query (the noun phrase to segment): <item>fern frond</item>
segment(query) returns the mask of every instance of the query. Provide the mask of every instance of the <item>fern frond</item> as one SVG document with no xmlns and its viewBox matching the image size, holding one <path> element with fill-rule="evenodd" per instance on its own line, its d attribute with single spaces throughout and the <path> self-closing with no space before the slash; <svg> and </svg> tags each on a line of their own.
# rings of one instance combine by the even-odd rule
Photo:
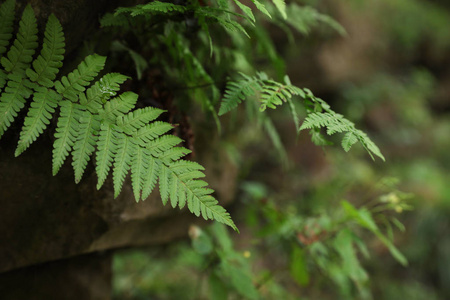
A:
<svg viewBox="0 0 450 300">
<path fill-rule="evenodd" d="M 246 16 L 228 11 L 223 10 L 210 7 L 198 7 L 194 12 L 195 17 L 199 19 L 199 23 L 202 20 L 208 20 L 209 23 L 213 21 L 232 33 L 236 32 L 240 32 L 244 34 L 249 38 L 251 37 L 249 35 L 243 26 L 239 23 L 226 16 L 233 15 L 241 17 L 247 20 L 253 25 L 252 19 Z M 224 12 L 227 15 L 223 15 Z"/>
<path fill-rule="evenodd" d="M 258 10 L 259 10 L 263 13 L 270 18 L 272 18 L 272 17 L 266 8 L 264 4 L 263 4 L 257 0 L 251 0 L 254 4 Z"/>
<path fill-rule="evenodd" d="M 13 30 L 13 24 L 15 12 L 14 10 L 15 6 L 15 0 L 6 0 L 0 7 L 0 57 L 5 53 L 9 44 L 9 40 L 11 39 Z"/>
<path fill-rule="evenodd" d="M 62 77 L 60 81 L 55 82 L 56 91 L 60 94 L 65 98 L 75 103 L 78 99 L 78 94 L 85 91 L 85 89 L 98 74 L 103 68 L 107 58 L 99 55 L 90 55 L 85 58 L 85 60 L 78 65 L 77 69 L 67 75 Z"/>
<path fill-rule="evenodd" d="M 228 112 L 235 108 L 244 100 L 248 97 L 255 95 L 255 92 L 261 89 L 258 79 L 254 77 L 250 77 L 246 75 L 241 73 L 241 75 L 243 78 L 237 81 L 228 81 L 226 89 L 221 105 L 219 112 L 219 116 L 223 115 Z"/>
<path fill-rule="evenodd" d="M 53 147 L 53 151 L 52 168 L 53 175 L 56 175 L 64 162 L 65 158 L 69 155 L 74 143 L 78 129 L 79 111 L 76 107 L 77 104 L 67 100 L 59 102 L 60 110 L 60 115 L 58 119 L 55 135 L 55 139 Z"/>
<path fill-rule="evenodd" d="M 142 195 L 142 199 L 147 199 L 153 190 L 156 184 L 158 179 L 158 175 L 160 174 L 160 161 L 152 157 L 149 150 L 145 149 L 144 152 L 145 157 L 148 161 L 148 168 L 146 169 L 144 174 L 142 183 L 143 187 L 141 195 Z"/>
<path fill-rule="evenodd" d="M 152 155 L 156 157 L 159 157 L 177 145 L 182 141 L 181 139 L 175 136 L 171 135 L 164 135 L 162 136 L 157 138 L 144 144 L 147 149 L 151 151 Z"/>
<path fill-rule="evenodd" d="M 269 79 L 265 73 L 258 73 L 257 76 L 251 77 L 241 73 L 241 79 L 228 82 L 224 97 L 218 115 L 222 115 L 235 107 L 249 96 L 260 95 L 260 111 L 265 111 L 267 107 L 271 108 L 275 108 L 285 102 L 288 102 L 298 132 L 305 129 L 311 129 L 312 140 L 315 144 L 322 145 L 331 144 L 320 133 L 320 128 L 326 128 L 328 136 L 337 133 L 346 133 L 342 142 L 342 146 L 346 152 L 359 140 L 372 158 L 373 154 L 385 160 L 379 149 L 370 139 L 366 134 L 355 128 L 355 124 L 350 121 L 343 116 L 334 112 L 326 102 L 319 98 L 315 97 L 311 91 L 307 89 L 301 89 L 291 84 L 289 78 L 285 76 L 285 84 L 280 83 Z M 299 128 L 299 120 L 292 99 L 295 95 L 304 99 L 307 116 Z M 267 131 L 275 146 L 279 151 L 280 155 L 284 156 L 284 152 L 273 124 L 269 123 L 262 117 Z"/>
<path fill-rule="evenodd" d="M 160 188 L 162 185 L 161 195 L 166 203 L 170 196 L 172 208 L 178 205 L 181 209 L 187 202 L 188 209 L 197 216 L 201 215 L 205 219 L 212 219 L 230 226 L 237 231 L 237 228 L 226 210 L 218 204 L 218 201 L 211 195 L 213 190 L 206 188 L 207 184 L 206 182 L 197 179 L 196 174 L 189 180 L 182 180 L 180 177 L 187 172 L 192 171 L 184 168 L 173 168 L 162 163 L 162 168 L 160 180 Z"/>
<path fill-rule="evenodd" d="M 72 154 L 73 159 L 72 164 L 75 174 L 75 182 L 78 183 L 81 179 L 87 164 L 90 159 L 92 153 L 94 152 L 96 143 L 98 137 L 95 133 L 99 131 L 100 127 L 100 122 L 92 114 L 84 110 L 78 114 L 79 121 L 77 131 L 77 136 L 74 142 Z"/>
<path fill-rule="evenodd" d="M 148 147 L 149 143 L 151 142 L 158 137 L 164 134 L 173 129 L 172 125 L 168 123 L 160 121 L 155 121 L 150 124 L 146 125 L 141 128 L 135 133 L 133 135 L 134 138 L 137 143 L 143 147 Z"/>
<path fill-rule="evenodd" d="M 234 0 L 234 1 L 238 7 L 242 10 L 247 17 L 252 20 L 253 24 L 256 20 L 254 16 L 251 8 L 243 4 L 238 0 Z"/>
<path fill-rule="evenodd" d="M 162 155 L 161 154 L 158 158 L 163 162 L 167 164 L 169 164 L 174 161 L 177 161 L 188 154 L 192 152 L 192 151 L 186 148 L 182 147 L 172 147 L 171 149 L 167 151 Z"/>
<path fill-rule="evenodd" d="M 103 108 L 103 104 L 112 97 L 115 96 L 120 89 L 120 85 L 128 79 L 128 77 L 118 73 L 108 73 L 101 78 L 97 81 L 83 93 L 79 93 L 79 100 L 80 104 L 85 106 L 91 113 L 96 113 Z"/>
<path fill-rule="evenodd" d="M 273 0 L 273 2 L 283 18 L 286 19 L 287 19 L 286 6 L 286 4 L 284 0 Z"/>
<path fill-rule="evenodd" d="M 30 5 L 27 5 L 24 10 L 19 26 L 19 30 L 16 38 L 11 48 L 8 52 L 6 57 L 1 57 L 1 63 L 7 73 L 10 73 L 18 75 L 23 75 L 31 62 L 35 51 L 38 45 L 37 40 L 37 32 L 38 32 L 36 20 L 33 10 Z"/>
<path fill-rule="evenodd" d="M 331 135 L 338 132 L 346 132 L 351 130 L 354 128 L 354 124 L 339 114 L 327 112 L 321 113 L 315 112 L 317 113 L 310 113 L 305 119 L 305 120 L 300 128 L 300 130 L 306 129 L 319 128 L 323 127 L 327 128 L 327 134 Z"/>
<path fill-rule="evenodd" d="M 52 157 L 52 170 L 54 175 L 59 171 L 66 158 L 71 154 L 76 184 L 80 181 L 92 156 L 96 155 L 95 168 L 98 178 L 97 189 L 102 186 L 110 171 L 112 171 L 115 197 L 119 194 L 123 186 L 125 178 L 131 169 L 131 183 L 136 200 L 148 198 L 159 179 L 161 195 L 164 203 L 170 201 L 173 206 L 188 206 L 190 211 L 207 219 L 215 219 L 236 228 L 229 215 L 211 195 L 214 190 L 207 188 L 207 183 L 198 179 L 204 177 L 201 165 L 181 159 L 191 151 L 177 145 L 183 140 L 167 133 L 173 128 L 171 124 L 154 120 L 164 111 L 148 107 L 135 110 L 138 96 L 129 91 L 117 96 L 121 84 L 129 77 L 114 73 L 108 74 L 92 83 L 104 66 L 106 58 L 96 55 L 87 56 L 74 71 L 54 82 L 62 61 L 64 52 L 64 37 L 60 23 L 54 15 L 50 16 L 45 30 L 43 47 L 39 56 L 32 62 L 34 50 L 37 46 L 37 28 L 33 10 L 28 5 L 24 11 L 16 40 L 5 57 L 1 57 L 0 88 L 6 87 L 0 95 L 0 137 L 11 124 L 25 105 L 26 99 L 33 95 L 32 101 L 23 126 L 15 155 L 19 155 L 29 147 L 46 128 L 58 106 L 60 111 L 57 121 Z M 12 30 L 11 23 L 5 15 L 14 11 L 14 1 L 8 0 L 0 8 L 0 55 L 5 52 Z M 154 11 L 175 11 L 179 8 L 170 5 L 154 3 L 143 7 L 150 7 Z M 201 64 L 195 60 L 190 60 L 193 70 Z M 205 71 L 201 78 L 211 79 Z"/>
<path fill-rule="evenodd" d="M 26 72 L 31 81 L 36 82 L 45 87 L 50 88 L 54 85 L 53 81 L 58 73 L 63 61 L 65 50 L 64 36 L 61 25 L 56 17 L 52 13 L 48 20 L 44 36 L 44 43 L 40 54 L 33 63 L 33 70 L 28 68 Z"/>
<path fill-rule="evenodd" d="M 327 108 L 327 112 L 322 113 L 318 112 L 309 113 L 305 119 L 305 120 L 299 130 L 308 129 L 315 129 L 326 128 L 328 136 L 337 133 L 341 133 L 345 132 L 347 133 L 341 143 L 345 151 L 349 151 L 352 145 L 356 143 L 356 141 L 360 141 L 371 157 L 373 158 L 372 154 L 376 155 L 384 161 L 385 159 L 378 148 L 363 131 L 356 129 L 354 123 L 353 123 L 342 116 Z"/>
<path fill-rule="evenodd" d="M 24 79 L 21 75 L 17 75 L 9 74 L 7 85 L 4 91 L 1 95 L 0 100 L 0 138 L 9 127 L 14 120 L 15 117 L 17 117 L 18 113 L 24 106 L 26 102 L 26 98 L 30 97 L 32 92 L 30 88 L 29 89 L 30 84 L 28 80 Z"/>
<path fill-rule="evenodd" d="M 118 132 L 114 132 L 117 143 L 117 152 L 115 153 L 114 160 L 113 176 L 114 192 L 115 197 L 118 196 L 122 188 L 125 177 L 128 173 L 131 166 L 132 159 L 135 155 L 136 151 L 136 145 L 132 142 L 131 138 L 122 133 Z"/>
<path fill-rule="evenodd" d="M 357 136 L 352 132 L 347 132 L 342 140 L 342 142 L 341 144 L 344 150 L 347 152 L 350 150 L 351 146 L 355 144 L 358 140 Z"/>
<path fill-rule="evenodd" d="M 100 189 L 107 177 L 113 161 L 114 159 L 114 155 L 117 151 L 118 143 L 116 134 L 114 134 L 113 125 L 107 122 L 101 123 L 100 130 L 97 145 L 98 148 L 96 154 L 96 165 L 95 169 L 98 177 L 97 189 Z"/>
<path fill-rule="evenodd" d="M 102 27 L 118 27 L 122 28 L 126 30 L 130 28 L 130 23 L 126 15 L 124 14 L 115 15 L 111 13 L 107 13 L 100 19 L 100 23 Z"/>
<path fill-rule="evenodd" d="M 164 112 L 163 110 L 151 107 L 146 107 L 146 108 L 135 110 L 127 114 L 128 115 L 119 116 L 116 121 L 118 125 L 122 128 L 124 132 L 131 135 L 136 132 L 145 125 L 159 117 L 160 114 Z"/>
<path fill-rule="evenodd" d="M 176 12 L 177 13 L 182 13 L 186 12 L 187 8 L 185 6 L 164 2 L 157 1 L 153 1 L 153 2 L 132 7 L 122 7 L 118 8 L 115 12 L 115 16 L 126 13 L 134 17 L 135 16 L 146 14 L 164 13 L 164 14 Z"/>
<path fill-rule="evenodd" d="M 114 123 L 117 118 L 118 117 L 129 112 L 135 107 L 138 97 L 138 95 L 132 92 L 125 92 L 109 101 L 105 103 L 102 114 L 102 118 Z"/>
<path fill-rule="evenodd" d="M 140 201 L 141 196 L 141 192 L 144 187 L 144 183 L 145 173 L 149 167 L 149 160 L 148 158 L 152 155 L 148 152 L 144 154 L 145 149 L 141 147 L 136 147 L 136 152 L 131 161 L 131 171 L 132 187 L 134 195 L 136 202 Z"/>
<path fill-rule="evenodd" d="M 288 6 L 287 13 L 288 17 L 285 21 L 298 31 L 306 35 L 310 33 L 311 29 L 321 24 L 322 23 L 329 26 L 343 36 L 347 32 L 339 23 L 329 16 L 321 13 L 314 8 L 310 6 L 300 6 L 294 3 L 293 3 Z"/>
<path fill-rule="evenodd" d="M 62 97 L 53 90 L 43 87 L 39 87 L 34 94 L 29 111 L 24 121 L 24 125 L 20 134 L 20 138 L 18 144 L 15 154 L 16 157 L 28 148 L 47 127 L 58 104 Z"/>
</svg>

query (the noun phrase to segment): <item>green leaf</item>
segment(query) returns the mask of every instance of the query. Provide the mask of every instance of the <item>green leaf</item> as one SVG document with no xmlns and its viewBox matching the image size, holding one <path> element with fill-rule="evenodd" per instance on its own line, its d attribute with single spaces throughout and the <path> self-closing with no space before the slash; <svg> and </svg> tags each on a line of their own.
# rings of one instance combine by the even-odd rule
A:
<svg viewBox="0 0 450 300">
<path fill-rule="evenodd" d="M 78 95 L 82 92 L 84 92 L 86 88 L 94 79 L 98 74 L 104 67 L 106 59 L 106 57 L 101 56 L 94 54 L 86 57 L 84 61 L 79 64 L 77 68 L 66 76 L 63 76 L 60 81 L 55 82 L 55 87 L 58 93 L 63 95 L 64 98 L 74 102 L 78 101 Z"/>
<path fill-rule="evenodd" d="M 229 281 L 233 288 L 241 295 L 249 299 L 259 299 L 259 294 L 252 281 L 251 273 L 249 274 L 240 268 L 236 267 L 229 263 L 223 261 L 221 265 L 222 272 L 229 278 Z"/>
<path fill-rule="evenodd" d="M 6 51 L 10 40 L 12 36 L 13 28 L 13 24 L 15 12 L 14 8 L 15 6 L 15 0 L 6 0 L 0 7 L 0 58 Z"/>
<path fill-rule="evenodd" d="M 284 19 L 287 19 L 286 6 L 286 4 L 284 0 L 273 0 L 273 2 L 280 13 Z"/>
<path fill-rule="evenodd" d="M 54 113 L 59 101 L 61 100 L 61 96 L 52 90 L 40 86 L 33 95 L 33 101 L 26 117 L 25 116 L 24 125 L 20 134 L 20 138 L 18 144 L 15 154 L 16 157 L 28 148 L 46 128 L 49 124 L 53 114 Z"/>
<path fill-rule="evenodd" d="M 144 107 L 146 108 L 134 110 L 126 115 L 119 116 L 117 120 L 117 124 L 122 127 L 125 133 L 129 134 L 133 134 L 137 132 L 141 128 L 142 128 L 150 122 L 158 118 L 160 114 L 164 112 L 163 110 L 151 107 Z"/>
<path fill-rule="evenodd" d="M 138 95 L 132 92 L 126 92 L 116 97 L 109 101 L 104 105 L 104 114 L 103 118 L 111 122 L 111 123 L 115 123 L 118 117 L 123 115 L 127 113 L 133 109 L 137 103 Z"/>
<path fill-rule="evenodd" d="M 294 279 L 299 285 L 304 286 L 308 285 L 309 281 L 309 275 L 306 264 L 304 252 L 302 249 L 295 245 L 292 249 L 291 253 L 290 264 L 290 270 L 291 274 Z"/>
<path fill-rule="evenodd" d="M 252 1 L 255 5 L 257 8 L 258 9 L 263 13 L 270 18 L 272 18 L 270 14 L 267 10 L 264 4 L 263 4 L 257 0 L 252 0 Z"/>
<path fill-rule="evenodd" d="M 209 293 L 209 298 L 212 300 L 227 300 L 228 298 L 228 288 L 224 281 L 220 278 L 214 273 L 212 273 L 209 277 L 208 281 Z"/>
<path fill-rule="evenodd" d="M 357 257 L 353 244 L 353 238 L 352 233 L 348 229 L 344 229 L 339 232 L 333 241 L 333 245 L 335 249 L 339 254 L 341 258 L 342 262 L 342 271 L 354 281 L 362 283 L 368 280 L 368 276 L 364 269 L 361 266 Z"/>
<path fill-rule="evenodd" d="M 358 142 L 358 139 L 356 135 L 352 132 L 347 132 L 342 140 L 342 145 L 343 149 L 347 152 L 350 150 L 351 146 L 357 142 Z"/>
<path fill-rule="evenodd" d="M 145 148 L 144 153 L 145 156 L 148 160 L 148 168 L 149 169 L 145 170 L 145 174 L 142 185 L 143 185 L 142 195 L 142 199 L 144 199 L 148 198 L 155 186 L 157 182 L 158 176 L 159 173 L 160 175 L 160 166 L 159 161 L 153 158 L 150 153 L 151 152 L 146 149 Z"/>
<path fill-rule="evenodd" d="M 117 152 L 117 147 L 119 142 L 116 139 L 118 135 L 114 134 L 113 125 L 109 123 L 105 122 L 101 124 L 100 129 L 97 145 L 98 148 L 96 154 L 96 171 L 98 179 L 97 189 L 100 189 L 107 177 L 113 161 L 114 160 L 114 156 Z"/>
<path fill-rule="evenodd" d="M 62 62 L 64 58 L 65 49 L 64 36 L 61 25 L 56 17 L 52 13 L 48 20 L 44 36 L 44 43 L 40 54 L 33 63 L 33 70 L 28 68 L 26 72 L 31 81 L 36 82 L 45 87 L 50 88 L 54 85 L 53 81 L 63 64 Z"/>
<path fill-rule="evenodd" d="M 119 195 L 122 188 L 125 177 L 127 175 L 130 168 L 133 156 L 136 154 L 136 145 L 133 144 L 130 138 L 123 134 L 124 133 L 115 132 L 115 138 L 117 141 L 117 152 L 115 153 L 114 162 L 113 176 L 114 192 L 115 198 Z"/>
<path fill-rule="evenodd" d="M 19 24 L 19 30 L 16 38 L 11 48 L 8 52 L 6 57 L 1 57 L 1 63 L 5 70 L 7 72 L 22 76 L 30 64 L 35 51 L 38 45 L 37 40 L 37 34 L 38 32 L 36 20 L 33 9 L 28 4 L 23 11 L 22 18 Z"/>
<path fill-rule="evenodd" d="M 27 80 L 21 77 L 23 76 L 9 75 L 9 80 L 6 87 L 4 91 L 0 97 L 0 138 L 9 127 L 14 120 L 17 116 L 19 111 L 24 107 L 27 98 L 31 95 L 31 91 L 28 87 Z"/>
<path fill-rule="evenodd" d="M 236 4 L 244 13 L 246 15 L 254 22 L 256 21 L 251 9 L 247 6 L 243 4 L 239 1 L 238 0 L 234 0 L 234 1 Z"/>
<path fill-rule="evenodd" d="M 87 164 L 91 157 L 91 154 L 94 152 L 98 135 L 94 134 L 100 130 L 100 124 L 96 117 L 87 111 L 81 111 L 79 114 L 79 121 L 77 133 L 77 136 L 74 142 L 72 155 L 73 159 L 72 165 L 74 169 L 75 175 L 75 182 L 78 183 L 81 179 Z"/>
<path fill-rule="evenodd" d="M 55 139 L 53 147 L 53 175 L 56 175 L 64 162 L 65 159 L 68 155 L 71 150 L 73 145 L 76 138 L 76 134 L 78 130 L 79 122 L 79 110 L 76 109 L 76 104 L 67 100 L 60 102 L 60 115 L 58 119 L 57 126 L 55 134 Z"/>
</svg>

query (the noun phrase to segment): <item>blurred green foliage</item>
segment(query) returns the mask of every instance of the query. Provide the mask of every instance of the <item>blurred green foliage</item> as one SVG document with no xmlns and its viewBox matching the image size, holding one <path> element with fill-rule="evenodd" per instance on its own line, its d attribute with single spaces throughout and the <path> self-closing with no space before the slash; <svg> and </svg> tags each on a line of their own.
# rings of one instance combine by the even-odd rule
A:
<svg viewBox="0 0 450 300">
<path fill-rule="evenodd" d="M 247 103 L 245 118 L 238 112 L 230 118 L 230 126 L 222 144 L 240 170 L 240 189 L 234 211 L 241 235 L 231 234 L 218 224 L 203 228 L 190 228 L 190 239 L 155 249 L 125 251 L 116 255 L 114 262 L 114 299 L 414 299 L 450 300 L 450 157 L 448 153 L 450 142 L 449 94 L 446 89 L 450 33 L 450 5 L 436 1 L 407 0 L 355 1 L 346 3 L 376 25 L 386 51 L 381 58 L 394 63 L 381 65 L 355 82 L 340 82 L 339 89 L 332 90 L 337 110 L 368 131 L 386 156 L 386 164 L 371 162 L 364 157 L 362 146 L 350 155 L 336 148 L 315 148 L 300 135 L 297 140 L 291 139 L 296 130 L 289 120 L 287 109 L 269 113 L 274 127 L 278 131 L 291 167 L 286 170 L 275 163 L 277 155 L 267 138 L 252 121 L 258 109 Z M 268 46 L 268 58 L 281 74 L 284 67 L 280 62 L 281 55 L 276 47 Z M 241 70 L 254 63 L 241 57 Z M 323 1 L 303 1 L 315 6 L 326 7 Z"/>
</svg>

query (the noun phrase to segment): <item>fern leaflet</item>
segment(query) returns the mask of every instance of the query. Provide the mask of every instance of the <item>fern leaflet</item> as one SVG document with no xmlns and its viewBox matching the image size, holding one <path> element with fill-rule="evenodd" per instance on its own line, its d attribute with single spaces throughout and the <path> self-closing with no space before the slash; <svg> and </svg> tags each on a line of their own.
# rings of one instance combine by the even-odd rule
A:
<svg viewBox="0 0 450 300">
<path fill-rule="evenodd" d="M 37 59 L 33 63 L 34 71 L 30 69 L 27 70 L 27 74 L 31 81 L 36 82 L 43 86 L 50 88 L 54 86 L 53 80 L 55 79 L 59 69 L 62 65 L 63 56 L 65 51 L 64 35 L 62 31 L 62 28 L 57 18 L 52 13 L 48 20 L 46 27 L 43 47 L 41 52 Z"/>
<path fill-rule="evenodd" d="M 367 151 L 371 157 L 377 156 L 383 160 L 385 160 L 379 149 L 364 132 L 355 128 L 354 124 L 343 116 L 331 110 L 328 104 L 321 99 L 314 96 L 310 90 L 299 88 L 291 84 L 289 78 L 285 76 L 285 83 L 283 84 L 269 79 L 265 73 L 260 73 L 253 77 L 242 74 L 240 79 L 228 82 L 226 91 L 218 115 L 222 115 L 234 108 L 249 96 L 259 95 L 260 107 L 260 111 L 264 111 L 268 108 L 274 108 L 288 101 L 297 130 L 311 129 L 312 139 L 317 144 L 324 145 L 329 143 L 323 137 L 320 133 L 320 128 L 325 127 L 328 135 L 332 135 L 336 133 L 346 133 L 341 144 L 345 151 L 349 151 L 352 145 L 359 141 Z M 303 124 L 299 127 L 299 120 L 292 99 L 295 95 L 304 99 L 307 115 Z M 273 129 L 267 131 L 273 135 Z"/>
<path fill-rule="evenodd" d="M 198 179 L 204 177 L 201 165 L 181 159 L 191 151 L 177 145 L 183 140 L 167 133 L 174 127 L 170 124 L 156 120 L 163 111 L 155 108 L 135 109 L 138 97 L 135 93 L 127 92 L 117 95 L 121 85 L 128 77 L 115 73 L 107 74 L 95 81 L 95 79 L 104 67 L 106 58 L 98 55 L 87 56 L 75 70 L 55 81 L 64 53 L 64 37 L 60 23 L 55 16 L 50 15 L 44 34 L 44 41 L 40 55 L 33 61 L 34 50 L 37 46 L 37 31 L 36 20 L 31 6 L 26 6 L 20 22 L 18 35 L 6 56 L 1 58 L 1 68 L 0 78 L 5 80 L 6 87 L 0 95 L 0 137 L 15 119 L 18 113 L 25 105 L 28 98 L 32 99 L 20 136 L 15 155 L 19 155 L 29 147 L 46 128 L 57 109 L 59 109 L 54 137 L 52 167 L 53 174 L 57 174 L 67 157 L 71 154 L 76 184 L 80 181 L 91 158 L 95 155 L 95 170 L 98 176 L 97 189 L 103 185 L 110 172 L 112 172 L 115 197 L 120 193 L 126 177 L 131 169 L 131 182 L 136 201 L 147 198 L 159 181 L 161 196 L 164 203 L 170 202 L 172 206 L 187 207 L 190 211 L 207 219 L 215 219 L 237 229 L 226 210 L 219 205 L 205 181 Z M 0 29 L 0 50 L 10 37 L 9 18 L 0 20 L 5 27 Z M 14 10 L 14 1 L 9 0 L 0 7 L 1 16 Z M 154 10 L 164 10 L 162 5 L 157 9 L 155 3 L 147 6 Z M 173 11 L 170 5 L 164 5 L 169 11 Z"/>
</svg>

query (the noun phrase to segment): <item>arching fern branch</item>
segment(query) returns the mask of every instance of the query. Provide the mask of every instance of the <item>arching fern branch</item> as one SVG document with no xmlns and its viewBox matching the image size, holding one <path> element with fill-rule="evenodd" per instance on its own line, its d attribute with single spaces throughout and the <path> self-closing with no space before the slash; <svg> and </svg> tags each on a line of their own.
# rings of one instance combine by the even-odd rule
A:
<svg viewBox="0 0 450 300">
<path fill-rule="evenodd" d="M 231 80 L 227 83 L 226 91 L 218 115 L 222 115 L 237 107 L 238 104 L 249 97 L 256 96 L 260 104 L 260 111 L 264 112 L 268 108 L 274 109 L 278 106 L 284 103 L 288 103 L 295 123 L 298 131 L 306 129 L 311 129 L 312 139 L 316 144 L 323 145 L 330 143 L 320 134 L 320 128 L 326 128 L 326 134 L 331 135 L 338 133 L 345 133 L 343 138 L 341 144 L 345 151 L 349 151 L 355 143 L 360 142 L 373 159 L 373 155 L 385 160 L 379 149 L 365 133 L 357 129 L 354 124 L 343 116 L 333 111 L 327 103 L 321 99 L 314 96 L 310 90 L 297 87 L 291 84 L 289 78 L 285 76 L 285 83 L 280 83 L 272 80 L 264 73 L 259 73 L 255 76 L 251 77 L 241 73 L 240 78 L 235 81 Z M 295 96 L 303 98 L 307 115 L 302 125 L 299 127 L 299 119 L 292 101 Z"/>
<path fill-rule="evenodd" d="M 87 164 L 95 153 L 95 169 L 98 176 L 97 188 L 101 188 L 110 171 L 113 177 L 115 196 L 120 193 L 126 176 L 131 171 L 132 188 L 137 202 L 148 197 L 158 181 L 163 204 L 169 201 L 173 207 L 187 207 L 193 213 L 206 219 L 213 219 L 226 224 L 237 230 L 229 214 L 212 195 L 213 190 L 207 187 L 207 183 L 199 178 L 205 177 L 199 164 L 182 159 L 190 150 L 177 146 L 182 140 L 168 133 L 173 127 L 167 122 L 155 121 L 163 110 L 150 107 L 135 109 L 138 95 L 132 92 L 118 93 L 121 85 L 128 77 L 115 73 L 109 73 L 99 79 L 95 80 L 104 67 L 106 58 L 98 55 L 90 55 L 70 73 L 55 81 L 59 69 L 62 65 L 64 50 L 64 37 L 60 23 L 52 14 L 47 22 L 41 54 L 33 61 L 32 57 L 38 45 L 36 20 L 32 8 L 28 5 L 25 9 L 21 19 L 18 34 L 6 57 L 1 58 L 1 72 L 6 80 L 6 89 L 0 93 L 0 137 L 15 119 L 20 109 L 24 108 L 27 99 L 32 98 L 23 126 L 15 155 L 19 155 L 29 147 L 46 128 L 58 109 L 57 124 L 53 149 L 53 174 L 57 173 L 68 156 L 72 155 L 72 165 L 77 183 L 81 180 Z M 14 1 L 8 0 L 0 8 L 0 16 L 14 11 Z M 8 38 L 8 34 L 5 29 L 0 37 L 0 52 Z M 9 20 L 2 19 L 6 27 L 11 26 Z"/>
</svg>

